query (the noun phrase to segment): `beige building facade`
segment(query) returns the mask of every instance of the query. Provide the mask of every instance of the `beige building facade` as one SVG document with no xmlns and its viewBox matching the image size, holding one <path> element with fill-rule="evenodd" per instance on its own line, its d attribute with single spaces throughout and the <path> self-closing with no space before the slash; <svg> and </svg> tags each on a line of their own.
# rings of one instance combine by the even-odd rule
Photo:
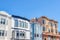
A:
<svg viewBox="0 0 60 40">
<path fill-rule="evenodd" d="M 60 40 L 60 36 L 58 30 L 58 22 L 54 20 L 50 19 L 45 16 L 41 16 L 40 18 L 35 18 L 31 19 L 31 22 L 34 22 L 32 23 L 36 22 L 40 24 L 43 28 L 43 29 L 42 32 L 43 30 L 42 35 L 42 40 Z"/>
</svg>

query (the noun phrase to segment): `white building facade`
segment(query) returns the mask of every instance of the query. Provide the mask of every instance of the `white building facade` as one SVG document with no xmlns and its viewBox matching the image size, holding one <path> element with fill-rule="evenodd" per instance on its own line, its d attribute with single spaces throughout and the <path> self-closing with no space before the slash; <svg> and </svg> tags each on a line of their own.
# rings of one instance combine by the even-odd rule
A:
<svg viewBox="0 0 60 40">
<path fill-rule="evenodd" d="M 30 23 L 28 19 L 18 16 L 12 15 L 13 18 L 12 19 L 13 24 L 12 27 L 12 40 L 30 40 Z"/>
<path fill-rule="evenodd" d="M 13 15 L 9 15 L 9 14 L 3 11 L 0 11 L 0 40 L 30 40 L 30 23 L 28 19 L 23 17 Z"/>
<path fill-rule="evenodd" d="M 11 29 L 12 25 L 11 27 L 12 23 L 11 25 L 12 22 L 12 18 L 11 15 L 10 15 L 7 13 L 3 11 L 0 11 L 0 40 L 11 40 L 11 35 L 12 37 L 11 33 L 12 34 Z"/>
</svg>

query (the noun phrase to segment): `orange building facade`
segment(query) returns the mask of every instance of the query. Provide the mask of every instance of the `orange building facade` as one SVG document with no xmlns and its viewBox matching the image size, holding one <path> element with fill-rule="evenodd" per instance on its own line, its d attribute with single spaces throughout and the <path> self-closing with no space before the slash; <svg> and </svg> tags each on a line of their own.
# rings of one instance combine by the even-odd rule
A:
<svg viewBox="0 0 60 40">
<path fill-rule="evenodd" d="M 31 22 L 38 22 L 43 28 L 42 36 L 42 40 L 60 40 L 60 36 L 58 30 L 58 22 L 54 20 L 48 18 L 44 16 L 43 16 L 39 18 L 35 18 L 31 19 Z"/>
</svg>

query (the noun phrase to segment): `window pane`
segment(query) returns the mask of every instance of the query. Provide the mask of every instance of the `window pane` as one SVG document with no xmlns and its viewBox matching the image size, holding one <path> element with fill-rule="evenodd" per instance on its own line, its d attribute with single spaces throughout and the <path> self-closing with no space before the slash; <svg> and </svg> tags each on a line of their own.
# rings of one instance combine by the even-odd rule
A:
<svg viewBox="0 0 60 40">
<path fill-rule="evenodd" d="M 1 35 L 1 29 L 0 31 L 0 37 Z"/>
<path fill-rule="evenodd" d="M 19 31 L 17 31 L 16 36 L 17 37 L 19 37 Z"/>
<path fill-rule="evenodd" d="M 15 20 L 15 27 L 18 27 L 18 20 Z"/>
<path fill-rule="evenodd" d="M 24 25 L 22 21 L 21 22 L 20 24 L 22 28 Z"/>
<path fill-rule="evenodd" d="M 57 24 L 55 24 L 55 29 L 57 26 Z"/>
<path fill-rule="evenodd" d="M 4 31 L 2 31 L 2 36 L 4 36 Z"/>
<path fill-rule="evenodd" d="M 26 23 L 24 21 L 24 29 L 26 27 Z"/>
<path fill-rule="evenodd" d="M 22 37 L 25 37 L 25 32 L 20 32 L 20 36 Z"/>
<path fill-rule="evenodd" d="M 50 29 L 48 29 L 48 32 L 50 32 Z"/>
<path fill-rule="evenodd" d="M 21 27 L 21 21 L 19 21 L 19 27 Z"/>
<path fill-rule="evenodd" d="M 28 28 L 28 24 L 27 22 L 25 27 Z"/>
<path fill-rule="evenodd" d="M 0 30 L 0 36 L 4 36 L 4 30 Z"/>
<path fill-rule="evenodd" d="M 0 24 L 5 24 L 6 20 L 7 19 L 1 18 L 0 20 Z"/>
<path fill-rule="evenodd" d="M 42 23 L 45 24 L 45 20 L 42 20 Z"/>
<path fill-rule="evenodd" d="M 45 31 L 45 27 L 43 27 L 43 31 Z"/>
</svg>

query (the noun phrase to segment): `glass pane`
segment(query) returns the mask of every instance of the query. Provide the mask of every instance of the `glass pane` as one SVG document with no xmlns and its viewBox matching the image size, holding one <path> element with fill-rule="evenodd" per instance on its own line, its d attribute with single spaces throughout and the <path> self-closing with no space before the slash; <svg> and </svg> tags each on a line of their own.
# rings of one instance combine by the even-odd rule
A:
<svg viewBox="0 0 60 40">
<path fill-rule="evenodd" d="M 18 27 L 18 20 L 15 20 L 15 27 Z"/>
</svg>

